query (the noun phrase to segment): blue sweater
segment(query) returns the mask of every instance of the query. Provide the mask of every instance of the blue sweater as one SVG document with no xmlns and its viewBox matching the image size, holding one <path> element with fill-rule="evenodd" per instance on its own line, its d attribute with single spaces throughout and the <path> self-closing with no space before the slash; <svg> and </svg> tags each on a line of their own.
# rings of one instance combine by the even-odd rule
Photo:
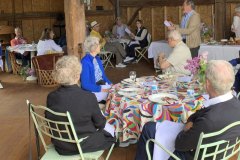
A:
<svg viewBox="0 0 240 160">
<path fill-rule="evenodd" d="M 95 92 L 100 92 L 101 90 L 101 86 L 97 85 L 96 86 L 95 77 L 95 73 L 93 61 L 94 57 L 88 53 L 87 53 L 83 59 L 81 60 L 82 66 L 81 81 L 81 85 L 83 89 L 88 91 Z M 104 71 L 104 69 L 101 61 L 99 57 L 100 56 L 96 56 L 97 63 L 98 63 L 100 68 L 102 72 L 102 79 L 109 84 L 112 84 L 110 80 L 107 77 Z"/>
</svg>

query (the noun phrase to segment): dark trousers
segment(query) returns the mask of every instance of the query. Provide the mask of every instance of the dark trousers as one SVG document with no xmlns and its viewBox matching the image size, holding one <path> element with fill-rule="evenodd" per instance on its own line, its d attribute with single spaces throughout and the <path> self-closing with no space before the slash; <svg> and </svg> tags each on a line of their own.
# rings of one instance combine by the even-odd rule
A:
<svg viewBox="0 0 240 160">
<path fill-rule="evenodd" d="M 127 56 L 130 57 L 135 57 L 135 49 L 136 47 L 140 47 L 140 45 L 138 44 L 133 44 L 131 45 L 126 47 Z"/>
<path fill-rule="evenodd" d="M 200 46 L 199 46 L 195 48 L 190 48 L 192 58 L 197 57 L 198 57 L 198 53 L 200 48 Z"/>
<path fill-rule="evenodd" d="M 28 65 L 29 62 L 29 65 L 31 68 L 30 64 L 31 66 L 30 59 L 30 53 L 29 53 L 25 55 L 19 53 L 15 53 L 16 59 L 22 59 L 22 65 L 23 67 Z"/>
<path fill-rule="evenodd" d="M 147 153 L 145 148 L 147 140 L 151 139 L 155 139 L 156 127 L 156 123 L 154 122 L 149 122 L 145 124 L 142 131 L 141 136 L 140 136 L 138 144 L 137 149 L 135 160 L 145 160 L 149 159 L 147 157 Z M 149 148 L 151 155 L 152 157 L 153 155 L 154 144 L 150 142 L 149 144 Z"/>
<path fill-rule="evenodd" d="M 148 160 L 146 149 L 146 144 L 147 140 L 151 139 L 155 139 L 156 127 L 156 122 L 149 122 L 144 125 L 138 144 L 137 149 L 135 160 Z M 186 155 L 184 155 L 188 152 L 182 152 L 175 150 L 173 153 L 182 160 L 186 160 Z M 155 143 L 151 142 L 149 144 L 149 149 L 151 156 L 152 158 L 153 156 L 154 144 Z M 175 159 L 171 157 L 167 160 L 173 160 Z M 159 159 L 161 159 L 160 156 Z"/>
</svg>

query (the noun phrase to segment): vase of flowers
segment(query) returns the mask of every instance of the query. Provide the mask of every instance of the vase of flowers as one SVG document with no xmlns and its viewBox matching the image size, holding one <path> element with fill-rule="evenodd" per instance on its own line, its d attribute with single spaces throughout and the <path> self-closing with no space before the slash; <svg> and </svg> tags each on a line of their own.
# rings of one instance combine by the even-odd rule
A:
<svg viewBox="0 0 240 160">
<path fill-rule="evenodd" d="M 28 66 L 25 66 L 20 69 L 20 74 L 19 72 L 20 76 L 23 78 L 24 82 L 28 76 L 33 76 L 35 74 L 34 69 L 33 69 Z"/>
<path fill-rule="evenodd" d="M 211 40 L 213 36 L 213 31 L 212 27 L 211 27 L 204 23 L 201 23 L 200 29 L 201 27 L 201 34 L 202 42 L 206 43 L 211 41 Z"/>
<path fill-rule="evenodd" d="M 188 60 L 187 59 L 187 64 L 184 68 L 190 71 L 192 75 L 196 78 L 198 83 L 199 83 L 200 87 L 200 90 L 203 90 L 203 86 L 205 83 L 205 74 L 207 63 L 207 58 L 208 52 L 204 52 L 202 53 L 197 57 L 192 58 L 194 59 Z"/>
</svg>

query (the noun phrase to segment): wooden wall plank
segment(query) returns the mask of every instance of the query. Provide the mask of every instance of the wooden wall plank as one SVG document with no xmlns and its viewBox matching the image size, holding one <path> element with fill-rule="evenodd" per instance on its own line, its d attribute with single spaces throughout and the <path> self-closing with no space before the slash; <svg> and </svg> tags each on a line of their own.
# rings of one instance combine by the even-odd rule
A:
<svg viewBox="0 0 240 160">
<path fill-rule="evenodd" d="M 34 38 L 33 25 L 33 21 L 31 20 L 24 20 L 23 19 L 22 24 L 23 35 L 29 42 L 30 43 L 34 40 L 36 44 L 37 42 L 39 38 L 39 36 L 37 39 L 37 36 L 35 40 Z"/>
<path fill-rule="evenodd" d="M 50 19 L 43 19 L 39 20 L 33 20 L 33 27 L 34 41 L 38 41 L 40 37 L 42 32 L 44 29 L 44 28 L 49 27 L 51 28 L 53 26 L 50 26 Z"/>
<path fill-rule="evenodd" d="M 15 12 L 18 13 L 23 13 L 23 0 L 14 0 L 15 2 Z"/>
<path fill-rule="evenodd" d="M 47 0 L 32 0 L 32 10 L 36 12 L 45 12 L 50 11 L 50 3 L 49 2 L 51 1 Z"/>
<path fill-rule="evenodd" d="M 154 22 L 153 27 L 154 28 L 152 32 L 152 38 L 153 40 L 157 40 L 164 39 L 165 37 L 165 27 L 163 23 L 164 19 L 164 7 L 155 7 L 157 8 L 153 8 L 153 16 L 152 18 Z"/>
<path fill-rule="evenodd" d="M 50 11 L 53 12 L 63 12 L 64 10 L 64 1 L 62 0 L 51 0 L 49 1 L 50 5 Z"/>
<path fill-rule="evenodd" d="M 142 16 L 140 19 L 143 21 L 143 26 L 147 28 L 150 34 L 151 32 L 152 34 L 152 15 L 151 17 L 152 13 L 151 15 L 152 11 L 151 13 L 151 8 L 144 8 L 141 10 Z"/>
<path fill-rule="evenodd" d="M 23 0 L 23 12 L 27 13 L 28 12 L 32 12 L 33 11 L 32 8 L 32 0 Z"/>
<path fill-rule="evenodd" d="M 4 0 L 0 0 L 1 12 L 0 11 L 1 14 L 8 13 L 12 13 L 12 6 L 13 8 L 12 4 L 12 0 L 6 0 L 8 1 Z"/>
</svg>

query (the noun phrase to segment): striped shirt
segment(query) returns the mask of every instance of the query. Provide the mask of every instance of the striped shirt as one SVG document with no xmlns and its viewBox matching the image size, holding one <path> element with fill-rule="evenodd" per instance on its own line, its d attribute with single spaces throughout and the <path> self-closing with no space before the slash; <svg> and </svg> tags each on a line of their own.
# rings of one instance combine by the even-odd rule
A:
<svg viewBox="0 0 240 160">
<path fill-rule="evenodd" d="M 102 72 L 96 59 L 97 58 L 93 58 L 93 62 L 95 74 L 95 82 L 99 82 L 98 81 L 102 80 Z"/>
<path fill-rule="evenodd" d="M 187 13 L 186 12 L 182 18 L 181 24 L 181 28 L 187 28 L 187 25 L 189 20 L 193 13 L 193 9 L 191 12 Z M 186 39 L 186 35 L 182 35 L 182 38 L 185 39 Z"/>
</svg>

